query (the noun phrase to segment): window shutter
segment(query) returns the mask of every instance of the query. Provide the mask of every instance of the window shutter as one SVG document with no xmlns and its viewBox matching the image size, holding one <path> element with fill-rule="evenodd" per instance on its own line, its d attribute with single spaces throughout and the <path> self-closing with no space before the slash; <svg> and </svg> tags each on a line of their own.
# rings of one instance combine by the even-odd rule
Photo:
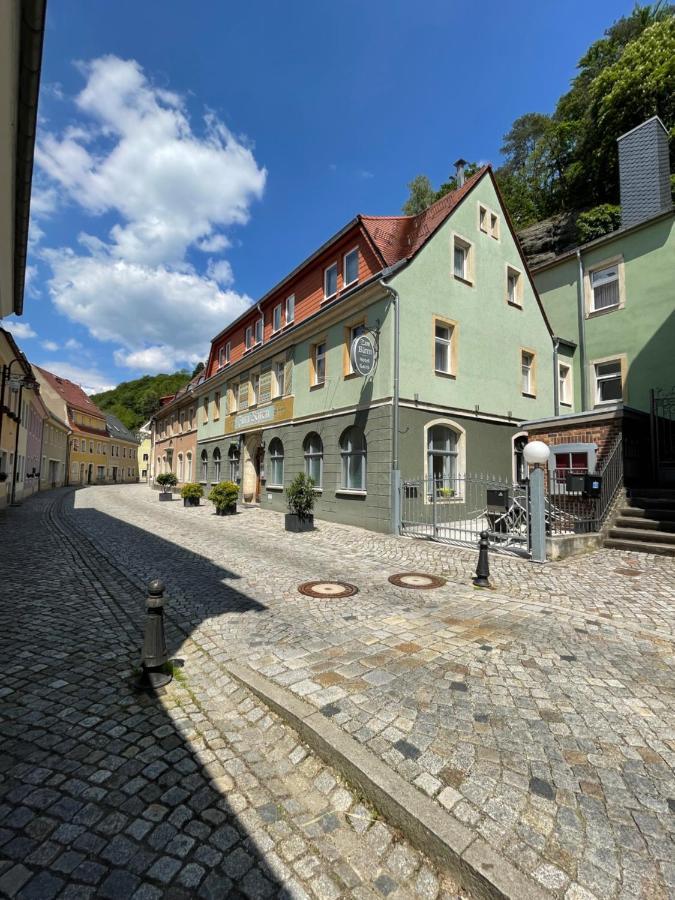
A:
<svg viewBox="0 0 675 900">
<path fill-rule="evenodd" d="M 293 374 L 293 362 L 292 351 L 288 351 L 284 368 L 284 393 L 289 394 L 293 392 L 292 378 Z"/>
<path fill-rule="evenodd" d="M 238 405 L 240 410 L 247 409 L 249 404 L 249 387 L 248 380 L 246 380 L 239 383 L 239 401 Z"/>
</svg>

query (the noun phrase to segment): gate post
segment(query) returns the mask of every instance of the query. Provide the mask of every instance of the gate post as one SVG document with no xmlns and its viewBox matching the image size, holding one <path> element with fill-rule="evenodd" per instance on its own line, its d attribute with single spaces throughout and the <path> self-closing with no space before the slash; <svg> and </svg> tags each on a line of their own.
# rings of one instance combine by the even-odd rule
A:
<svg viewBox="0 0 675 900">
<path fill-rule="evenodd" d="M 530 540 L 531 556 L 534 562 L 546 562 L 545 488 L 543 468 L 538 465 L 533 468 L 530 474 L 529 485 L 529 498 Z"/>
<path fill-rule="evenodd" d="M 438 533 L 437 513 L 436 496 L 436 485 L 435 480 L 432 475 L 431 481 L 432 503 L 432 511 L 433 533 L 433 537 L 437 539 Z"/>
</svg>

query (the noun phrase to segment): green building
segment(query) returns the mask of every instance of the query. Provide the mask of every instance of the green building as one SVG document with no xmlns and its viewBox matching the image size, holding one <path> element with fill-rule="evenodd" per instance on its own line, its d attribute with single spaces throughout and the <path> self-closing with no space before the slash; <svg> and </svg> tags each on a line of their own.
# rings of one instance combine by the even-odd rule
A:
<svg viewBox="0 0 675 900">
<path fill-rule="evenodd" d="M 449 503 L 462 503 L 464 478 L 478 472 L 512 479 L 517 422 L 553 414 L 554 376 L 551 332 L 488 166 L 465 180 L 459 163 L 457 189 L 417 216 L 357 216 L 213 340 L 204 380 L 196 391 L 198 404 L 197 472 L 205 486 L 225 478 L 240 479 L 242 500 L 281 511 L 285 509 L 284 489 L 299 471 L 313 475 L 317 490 L 316 517 L 385 531 L 397 528 L 398 481 L 434 479 L 438 497 Z M 368 371 L 371 351 L 375 365 L 364 377 L 355 367 Z M 356 341 L 361 353 L 351 355 Z"/>
</svg>

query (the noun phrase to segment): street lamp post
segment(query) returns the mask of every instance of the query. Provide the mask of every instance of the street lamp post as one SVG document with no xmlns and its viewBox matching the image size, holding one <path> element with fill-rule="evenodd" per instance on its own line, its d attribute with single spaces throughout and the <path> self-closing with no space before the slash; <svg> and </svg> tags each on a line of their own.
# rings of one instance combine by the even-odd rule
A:
<svg viewBox="0 0 675 900">
<path fill-rule="evenodd" d="M 529 479 L 529 497 L 531 553 L 533 561 L 545 562 L 546 558 L 545 488 L 543 464 L 547 462 L 550 456 L 550 448 L 543 441 L 531 441 L 526 444 L 523 450 L 523 455 L 528 465 L 533 466 Z"/>
</svg>

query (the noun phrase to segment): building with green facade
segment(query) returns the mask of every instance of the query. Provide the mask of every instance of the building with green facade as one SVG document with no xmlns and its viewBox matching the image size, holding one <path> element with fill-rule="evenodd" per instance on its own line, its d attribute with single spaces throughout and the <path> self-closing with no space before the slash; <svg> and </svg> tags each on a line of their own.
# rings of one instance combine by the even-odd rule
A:
<svg viewBox="0 0 675 900">
<path fill-rule="evenodd" d="M 277 510 L 285 509 L 284 487 L 302 470 L 314 476 L 317 491 L 316 516 L 385 532 L 396 528 L 396 499 L 399 480 L 433 478 L 445 503 L 462 503 L 462 480 L 471 473 L 491 473 L 511 479 L 517 422 L 553 414 L 554 378 L 551 332 L 488 166 L 465 181 L 460 167 L 458 188 L 417 216 L 379 217 L 357 216 L 213 340 L 204 380 L 196 390 L 198 436 L 196 470 L 206 487 L 223 477 L 240 480 L 242 500 Z M 363 362 L 350 353 L 357 337 L 360 349 L 374 354 L 374 367 L 365 377 L 354 368 Z"/>
</svg>

